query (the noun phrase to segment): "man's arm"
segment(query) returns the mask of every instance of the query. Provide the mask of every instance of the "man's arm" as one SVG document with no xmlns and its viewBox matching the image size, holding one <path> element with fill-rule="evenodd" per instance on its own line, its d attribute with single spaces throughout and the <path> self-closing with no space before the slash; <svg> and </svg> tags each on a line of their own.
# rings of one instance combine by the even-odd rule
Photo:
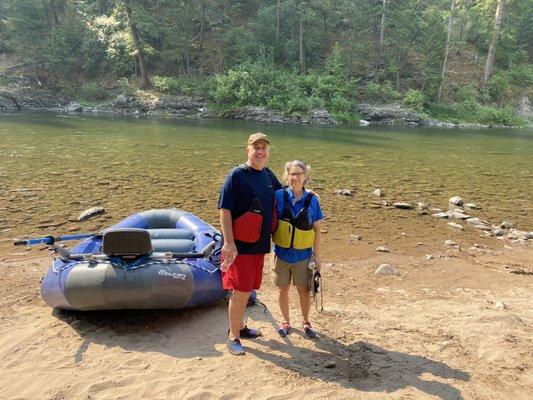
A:
<svg viewBox="0 0 533 400">
<path fill-rule="evenodd" d="M 234 240 L 233 230 L 232 225 L 232 218 L 231 211 L 227 209 L 220 208 L 220 222 L 222 233 L 224 238 L 224 242 L 223 246 L 221 250 L 223 258 L 220 269 L 225 272 L 234 261 L 238 253 Z"/>
</svg>

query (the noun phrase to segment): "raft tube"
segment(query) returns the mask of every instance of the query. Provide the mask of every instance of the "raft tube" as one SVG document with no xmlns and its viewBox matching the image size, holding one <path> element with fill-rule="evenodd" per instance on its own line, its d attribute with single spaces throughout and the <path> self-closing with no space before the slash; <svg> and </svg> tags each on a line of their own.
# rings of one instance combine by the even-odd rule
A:
<svg viewBox="0 0 533 400">
<path fill-rule="evenodd" d="M 154 256 L 144 257 L 132 262 L 118 263 L 114 260 L 73 260 L 63 261 L 59 258 L 54 259 L 41 284 L 41 293 L 45 303 L 54 308 L 68 310 L 164 309 L 179 309 L 214 304 L 227 296 L 227 291 L 223 290 L 219 268 L 220 260 L 221 235 L 217 230 L 191 213 L 176 209 L 155 209 L 134 214 L 104 231 L 126 228 L 139 228 L 149 231 Z M 102 246 L 102 235 L 96 235 L 85 240 L 70 250 L 73 254 L 100 254 Z M 199 258 L 186 258 L 178 260 L 155 258 L 155 254 L 168 253 L 199 253 L 214 241 L 217 242 L 209 257 Z"/>
</svg>

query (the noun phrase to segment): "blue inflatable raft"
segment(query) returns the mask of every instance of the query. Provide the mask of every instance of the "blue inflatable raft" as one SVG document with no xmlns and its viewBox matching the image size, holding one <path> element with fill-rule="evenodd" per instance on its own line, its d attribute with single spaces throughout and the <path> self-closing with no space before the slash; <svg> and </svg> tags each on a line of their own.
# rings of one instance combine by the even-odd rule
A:
<svg viewBox="0 0 533 400">
<path fill-rule="evenodd" d="M 219 267 L 220 261 L 221 235 L 217 230 L 191 213 L 175 209 L 156 209 L 134 214 L 102 232 L 83 241 L 69 251 L 58 248 L 60 256 L 54 259 L 41 284 L 42 297 L 49 306 L 60 309 L 75 310 L 158 309 L 177 309 L 212 304 L 222 300 L 227 294 L 222 285 Z"/>
</svg>

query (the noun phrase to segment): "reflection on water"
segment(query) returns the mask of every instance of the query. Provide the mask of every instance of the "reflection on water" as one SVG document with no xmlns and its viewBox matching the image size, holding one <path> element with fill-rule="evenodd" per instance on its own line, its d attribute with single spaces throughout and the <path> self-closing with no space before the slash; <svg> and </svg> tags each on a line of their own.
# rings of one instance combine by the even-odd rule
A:
<svg viewBox="0 0 533 400">
<path fill-rule="evenodd" d="M 219 188 L 228 170 L 244 160 L 244 144 L 248 135 L 256 130 L 268 133 L 272 141 L 270 166 L 280 176 L 284 161 L 297 158 L 310 163 L 313 168 L 313 184 L 333 221 L 354 223 L 373 201 L 370 192 L 380 186 L 389 201 L 423 201 L 435 206 L 445 206 L 448 198 L 455 195 L 483 206 L 483 217 L 493 222 L 512 220 L 522 229 L 532 229 L 533 134 L 522 130 L 493 130 L 487 131 L 341 127 L 327 128 L 228 121 L 198 121 L 77 116 L 48 114 L 0 115 L 0 228 L 3 245 L 14 237 L 99 229 L 134 212 L 154 207 L 179 207 L 195 213 L 217 226 L 216 202 Z M 95 205 L 105 206 L 107 214 L 92 221 L 78 223 L 75 218 L 82 210 Z M 356 192 L 350 206 L 332 192 L 342 187 Z"/>
</svg>

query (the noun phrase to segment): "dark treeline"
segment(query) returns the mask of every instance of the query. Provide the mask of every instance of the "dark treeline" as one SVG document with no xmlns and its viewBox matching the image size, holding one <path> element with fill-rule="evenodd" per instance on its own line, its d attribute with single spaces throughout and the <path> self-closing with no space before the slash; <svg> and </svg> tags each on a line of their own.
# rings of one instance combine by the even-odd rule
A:
<svg viewBox="0 0 533 400">
<path fill-rule="evenodd" d="M 504 108 L 532 90 L 533 70 L 530 61 L 533 36 L 533 4 L 530 0 L 214 0 L 4 0 L 0 4 L 0 52 L 16 55 L 47 85 L 65 88 L 81 86 L 86 99 L 100 100 L 112 89 L 125 92 L 136 85 L 142 89 L 152 88 L 161 92 L 204 95 L 220 110 L 245 105 L 262 105 L 288 112 L 303 111 L 324 106 L 340 119 L 351 119 L 357 101 L 385 102 L 400 101 L 414 109 L 450 119 L 507 122 L 513 117 L 510 108 Z"/>
</svg>

